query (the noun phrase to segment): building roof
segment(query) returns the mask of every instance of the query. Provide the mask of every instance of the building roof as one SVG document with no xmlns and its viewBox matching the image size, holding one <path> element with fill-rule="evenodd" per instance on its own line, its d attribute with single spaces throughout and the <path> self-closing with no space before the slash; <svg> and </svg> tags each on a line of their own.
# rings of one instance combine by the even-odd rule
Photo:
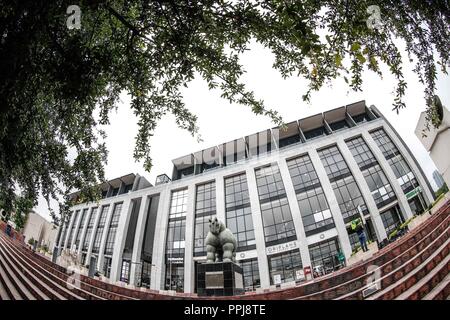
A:
<svg viewBox="0 0 450 320">
<path fill-rule="evenodd" d="M 346 105 L 321 113 L 287 123 L 286 124 L 286 130 L 276 127 L 242 137 L 186 155 L 177 158 L 171 161 L 177 170 L 181 170 L 189 167 L 196 163 L 201 163 L 207 156 L 212 157 L 217 157 L 219 152 L 224 156 L 228 155 L 227 149 L 237 153 L 245 151 L 245 146 L 248 141 L 257 140 L 258 145 L 262 145 L 266 142 L 270 141 L 272 135 L 280 139 L 297 134 L 301 131 L 308 131 L 323 126 L 326 121 L 328 124 L 340 121 L 346 118 L 347 113 L 352 116 L 358 115 L 364 113 L 367 109 L 365 99 L 351 104 Z"/>
</svg>

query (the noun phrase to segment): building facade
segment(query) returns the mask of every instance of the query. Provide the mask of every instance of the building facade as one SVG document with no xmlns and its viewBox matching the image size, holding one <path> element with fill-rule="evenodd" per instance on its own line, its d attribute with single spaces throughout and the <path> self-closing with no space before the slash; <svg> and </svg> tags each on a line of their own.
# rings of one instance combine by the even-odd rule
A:
<svg viewBox="0 0 450 320">
<path fill-rule="evenodd" d="M 218 216 L 236 236 L 238 243 L 236 258 L 243 268 L 245 286 L 248 291 L 280 284 L 304 281 L 306 268 L 331 272 L 336 266 L 339 252 L 349 259 L 359 240 L 349 226 L 353 219 L 364 216 L 370 240 L 381 242 L 401 223 L 424 209 L 433 199 L 432 190 L 424 174 L 408 148 L 393 128 L 374 106 L 369 107 L 362 101 L 286 124 L 284 128 L 274 128 L 225 143 L 173 160 L 174 167 L 171 179 L 165 175 L 158 176 L 155 185 L 107 197 L 96 203 L 82 203 L 72 207 L 71 220 L 63 227 L 59 241 L 61 247 L 75 250 L 82 255 L 85 266 L 94 263 L 99 271 L 113 282 L 120 281 L 157 290 L 172 290 L 191 293 L 195 292 L 195 272 L 197 264 L 206 261 L 204 240 L 208 231 L 208 218 Z"/>
<path fill-rule="evenodd" d="M 440 174 L 447 185 L 450 185 L 450 159 L 448 150 L 448 146 L 450 142 L 450 111 L 443 106 L 440 110 L 441 116 L 440 122 L 436 128 L 433 124 L 431 124 L 429 130 L 426 130 L 427 116 L 426 112 L 422 112 L 416 125 L 415 134 L 428 152 Z"/>
<path fill-rule="evenodd" d="M 54 248 L 57 235 L 58 231 L 57 226 L 51 223 L 37 213 L 33 211 L 31 211 L 28 216 L 24 227 L 22 233 L 26 242 L 30 239 L 34 239 L 37 243 L 37 247 L 45 246 L 50 249 Z"/>
</svg>

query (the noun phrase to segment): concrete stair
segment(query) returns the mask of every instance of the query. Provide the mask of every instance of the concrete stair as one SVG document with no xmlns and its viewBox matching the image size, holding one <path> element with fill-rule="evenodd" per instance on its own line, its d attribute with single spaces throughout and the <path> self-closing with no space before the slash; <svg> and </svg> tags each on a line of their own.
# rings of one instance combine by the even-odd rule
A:
<svg viewBox="0 0 450 320">
<path fill-rule="evenodd" d="M 214 297 L 213 299 L 231 299 L 235 300 L 272 299 L 396 299 L 400 300 L 409 299 L 440 300 L 449 298 L 450 292 L 450 201 L 447 201 L 440 209 L 402 238 L 380 250 L 371 257 L 323 277 L 292 287 L 231 297 Z M 21 242 L 10 238 L 0 231 L 0 300 L 42 300 L 55 299 L 59 300 L 74 299 L 78 300 L 89 299 L 101 300 L 146 299 L 207 299 L 191 294 L 179 294 L 169 295 L 155 290 L 137 289 L 108 283 L 79 274 L 72 275 L 64 268 L 33 252 Z M 69 284 L 74 276 L 77 280 L 75 286 Z M 375 266 L 372 271 L 368 273 L 369 266 Z M 369 293 L 367 289 L 373 289 L 376 284 L 376 289 Z M 373 281 L 372 276 L 379 274 Z"/>
</svg>

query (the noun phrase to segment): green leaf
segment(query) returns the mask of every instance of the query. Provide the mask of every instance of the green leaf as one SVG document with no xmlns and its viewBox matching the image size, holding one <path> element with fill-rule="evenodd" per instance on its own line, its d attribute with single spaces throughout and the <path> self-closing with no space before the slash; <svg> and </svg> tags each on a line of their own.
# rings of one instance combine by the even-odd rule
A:
<svg viewBox="0 0 450 320">
<path fill-rule="evenodd" d="M 342 56 L 338 53 L 336 53 L 335 56 L 335 63 L 337 67 L 341 67 L 342 65 Z"/>
<path fill-rule="evenodd" d="M 358 51 L 361 47 L 360 43 L 358 42 L 354 42 L 351 46 L 350 50 L 353 52 L 354 52 Z"/>
<path fill-rule="evenodd" d="M 360 53 L 359 52 L 356 56 L 356 57 L 361 64 L 364 64 L 366 62 L 366 58 Z"/>
</svg>

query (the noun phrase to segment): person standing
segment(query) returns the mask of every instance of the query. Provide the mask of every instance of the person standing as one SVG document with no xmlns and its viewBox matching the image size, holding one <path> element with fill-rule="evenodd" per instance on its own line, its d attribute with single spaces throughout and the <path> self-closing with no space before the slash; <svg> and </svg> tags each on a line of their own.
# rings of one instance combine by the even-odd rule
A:
<svg viewBox="0 0 450 320">
<path fill-rule="evenodd" d="M 356 230 L 356 232 L 358 236 L 361 247 L 363 251 L 364 252 L 368 251 L 366 235 L 361 221 L 359 218 L 352 221 L 351 226 L 352 224 L 352 229 Z"/>
</svg>

